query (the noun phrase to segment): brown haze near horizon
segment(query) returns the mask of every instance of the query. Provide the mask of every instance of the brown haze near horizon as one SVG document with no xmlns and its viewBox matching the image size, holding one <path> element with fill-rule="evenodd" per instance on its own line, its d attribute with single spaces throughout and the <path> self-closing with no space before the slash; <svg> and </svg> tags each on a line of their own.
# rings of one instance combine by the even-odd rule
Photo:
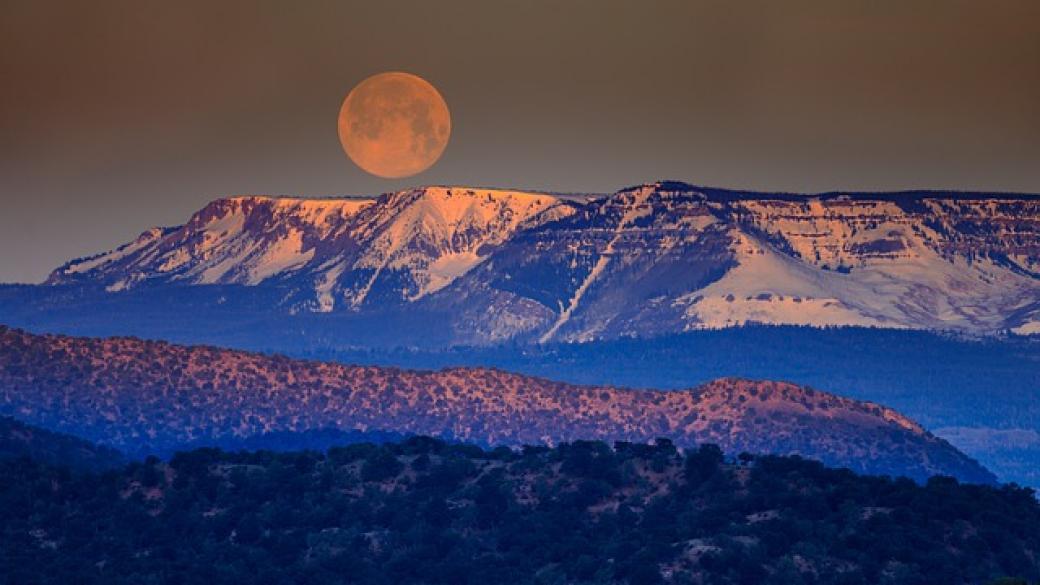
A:
<svg viewBox="0 0 1040 585">
<path fill-rule="evenodd" d="M 748 189 L 798 191 L 928 188 L 1040 192 L 1040 1 L 961 2 L 957 1 L 617 2 L 575 0 L 567 2 L 103 2 L 5 2 L 0 9 L 0 161 L 0 281 L 37 281 L 61 261 L 121 244 L 149 225 L 177 224 L 211 198 L 230 193 L 344 194 L 377 193 L 416 184 L 441 183 L 602 192 L 661 178 Z M 421 175 L 398 181 L 370 177 L 347 160 L 337 138 L 336 119 L 342 99 L 357 82 L 380 71 L 406 71 L 425 77 L 442 92 L 453 114 L 452 142 L 439 162 Z"/>
</svg>

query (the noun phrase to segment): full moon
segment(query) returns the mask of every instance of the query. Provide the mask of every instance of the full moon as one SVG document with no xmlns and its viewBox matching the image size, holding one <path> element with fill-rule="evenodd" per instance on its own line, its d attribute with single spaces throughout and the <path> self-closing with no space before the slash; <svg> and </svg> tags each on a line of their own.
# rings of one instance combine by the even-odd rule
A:
<svg viewBox="0 0 1040 585">
<path fill-rule="evenodd" d="M 411 176 L 426 170 L 438 160 L 447 145 L 451 131 L 450 114 L 445 100 L 429 82 L 417 76 L 402 72 L 386 72 L 369 77 L 354 87 L 343 102 L 338 119 L 338 130 L 341 143 L 348 157 L 362 169 L 374 175 L 385 178 L 401 178 Z"/>
</svg>

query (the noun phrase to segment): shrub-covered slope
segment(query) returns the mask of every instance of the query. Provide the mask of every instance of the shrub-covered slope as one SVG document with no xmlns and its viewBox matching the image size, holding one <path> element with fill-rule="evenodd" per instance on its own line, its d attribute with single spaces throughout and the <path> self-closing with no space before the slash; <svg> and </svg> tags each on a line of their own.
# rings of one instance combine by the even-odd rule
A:
<svg viewBox="0 0 1040 585">
<path fill-rule="evenodd" d="M 921 480 L 938 473 L 976 482 L 994 482 L 993 475 L 973 460 L 894 410 L 782 382 L 722 379 L 691 389 L 676 391 L 633 390 L 606 386 L 576 386 L 484 368 L 463 368 L 427 372 L 304 361 L 208 347 L 187 347 L 128 338 L 96 339 L 33 335 L 0 327 L 0 413 L 16 413 L 25 420 L 137 452 L 162 452 L 183 444 L 239 438 L 275 432 L 303 432 L 329 428 L 443 436 L 489 445 L 551 444 L 579 439 L 649 441 L 664 436 L 683 446 L 711 441 L 731 453 L 742 451 L 806 455 L 830 464 L 869 473 L 903 475 Z"/>
</svg>

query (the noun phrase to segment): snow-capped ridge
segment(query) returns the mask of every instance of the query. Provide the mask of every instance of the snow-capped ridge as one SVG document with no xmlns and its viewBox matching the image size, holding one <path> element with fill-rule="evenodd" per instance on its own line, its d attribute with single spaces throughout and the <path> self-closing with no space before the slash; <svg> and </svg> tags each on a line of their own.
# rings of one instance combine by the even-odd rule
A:
<svg viewBox="0 0 1040 585">
<path fill-rule="evenodd" d="M 384 276 L 399 281 L 399 289 L 392 294 L 394 300 L 414 301 L 440 290 L 484 260 L 488 249 L 505 241 L 521 227 L 529 227 L 532 220 L 548 221 L 568 212 L 573 207 L 548 194 L 518 191 L 456 187 L 424 187 L 383 195 L 376 206 L 359 215 L 356 224 L 356 234 L 366 245 L 352 264 L 353 269 L 368 274 L 353 286 L 343 286 L 339 294 L 354 310 L 370 299 L 369 295 L 378 280 Z"/>
<path fill-rule="evenodd" d="M 817 194 L 761 193 L 702 187 L 679 181 L 658 181 L 625 188 L 611 195 L 562 196 L 546 192 L 444 185 L 412 188 L 372 197 L 312 198 L 240 195 L 213 200 L 176 228 L 156 228 L 111 251 L 70 262 L 51 273 L 48 284 L 94 283 L 118 293 L 147 284 L 271 286 L 279 288 L 277 311 L 421 312 L 433 306 L 452 319 L 450 334 L 465 343 L 499 342 L 513 338 L 548 341 L 578 341 L 760 323 L 941 329 L 974 334 L 1040 332 L 1040 197 L 976 193 L 951 195 L 937 191 L 886 193 L 833 192 Z"/>
<path fill-rule="evenodd" d="M 390 295 L 400 301 L 413 301 L 444 287 L 482 261 L 493 248 L 507 240 L 515 231 L 568 215 L 576 205 L 544 193 L 510 190 L 444 186 L 409 189 L 375 197 L 309 198 L 255 195 L 237 195 L 216 199 L 193 214 L 184 225 L 138 239 L 115 250 L 62 267 L 51 275 L 49 283 L 100 281 L 112 292 L 126 290 L 147 281 L 196 285 L 235 284 L 254 286 L 266 283 L 289 284 L 309 291 L 304 308 L 326 312 L 344 306 L 356 308 L 367 300 L 370 290 L 390 287 Z"/>
</svg>

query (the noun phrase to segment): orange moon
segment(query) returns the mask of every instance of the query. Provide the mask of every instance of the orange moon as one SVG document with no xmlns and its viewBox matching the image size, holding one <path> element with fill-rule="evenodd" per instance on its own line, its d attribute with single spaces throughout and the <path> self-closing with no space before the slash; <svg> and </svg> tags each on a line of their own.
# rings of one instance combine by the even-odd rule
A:
<svg viewBox="0 0 1040 585">
<path fill-rule="evenodd" d="M 402 72 L 386 72 L 369 77 L 354 87 L 343 102 L 338 119 L 338 130 L 341 143 L 348 157 L 362 169 L 374 175 L 385 178 L 401 178 L 411 176 L 426 170 L 440 158 L 448 142 L 451 131 L 451 118 L 446 102 L 433 85 L 418 76 Z"/>
</svg>

